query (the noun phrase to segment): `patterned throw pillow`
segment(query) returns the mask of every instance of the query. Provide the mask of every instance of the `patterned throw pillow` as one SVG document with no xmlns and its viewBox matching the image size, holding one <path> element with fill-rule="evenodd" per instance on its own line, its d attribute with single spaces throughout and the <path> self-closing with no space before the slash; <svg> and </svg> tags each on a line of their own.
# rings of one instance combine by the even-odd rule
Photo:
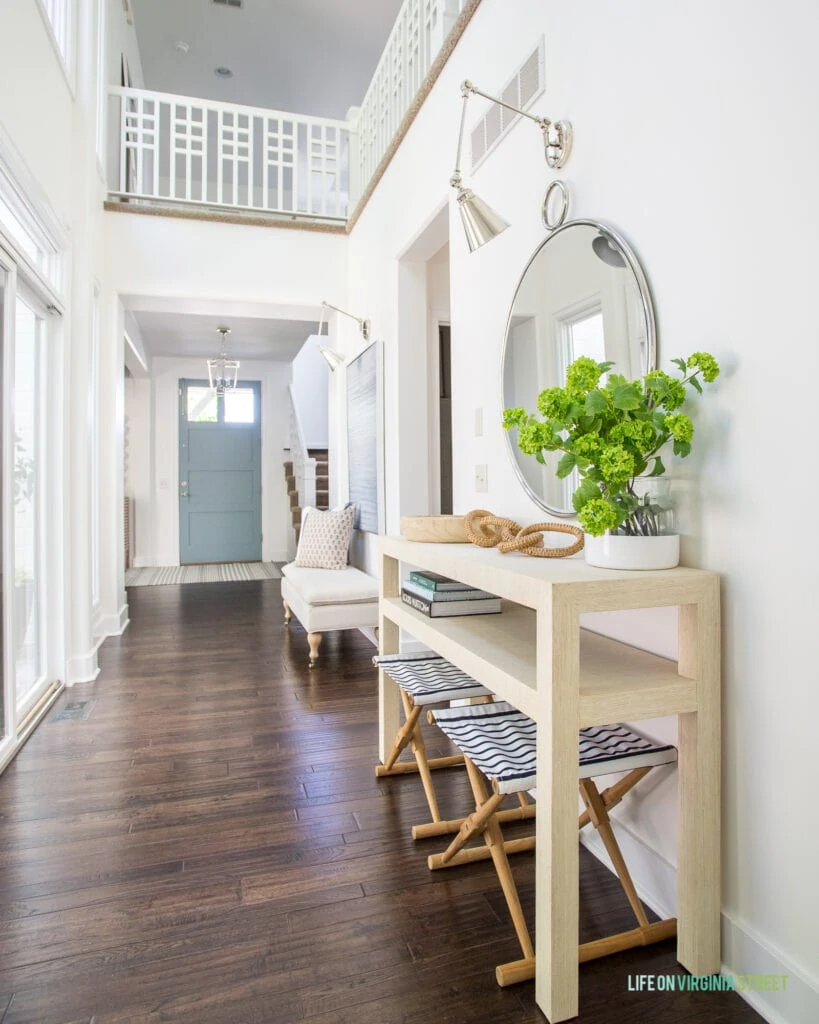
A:
<svg viewBox="0 0 819 1024">
<path fill-rule="evenodd" d="M 352 534 L 355 515 L 355 506 L 351 504 L 344 509 L 323 511 L 312 509 L 302 523 L 295 564 L 302 567 L 333 569 L 344 569 L 348 563 L 348 552 Z"/>
</svg>

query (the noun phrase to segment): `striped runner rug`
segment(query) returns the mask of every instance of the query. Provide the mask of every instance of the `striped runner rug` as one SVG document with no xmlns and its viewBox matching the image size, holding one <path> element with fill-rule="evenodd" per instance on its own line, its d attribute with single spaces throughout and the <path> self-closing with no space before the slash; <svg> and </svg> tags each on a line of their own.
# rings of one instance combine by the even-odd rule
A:
<svg viewBox="0 0 819 1024">
<path fill-rule="evenodd" d="M 125 586 L 148 586 L 249 581 L 275 579 L 281 579 L 281 573 L 275 563 L 250 562 L 252 563 L 229 563 L 157 567 L 133 568 L 125 571 Z"/>
</svg>

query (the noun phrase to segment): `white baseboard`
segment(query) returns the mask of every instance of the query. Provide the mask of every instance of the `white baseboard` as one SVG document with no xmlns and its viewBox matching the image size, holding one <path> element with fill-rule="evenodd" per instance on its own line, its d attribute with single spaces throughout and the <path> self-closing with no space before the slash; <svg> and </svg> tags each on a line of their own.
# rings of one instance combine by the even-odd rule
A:
<svg viewBox="0 0 819 1024">
<path fill-rule="evenodd" d="M 723 910 L 721 914 L 722 974 L 737 979 L 747 975 L 772 975 L 787 976 L 784 990 L 766 992 L 745 988 L 737 980 L 737 993 L 771 1024 L 803 1024 L 807 1021 L 819 1021 L 819 980 L 810 977 L 807 971 L 795 966 L 787 955 L 759 935 L 745 922 L 730 912 Z M 638 893 L 642 901 L 662 919 L 676 915 L 676 868 L 627 828 L 613 820 L 613 826 Z M 597 833 L 588 827 L 581 835 L 582 844 L 612 871 L 612 865 Z"/>
<path fill-rule="evenodd" d="M 116 614 L 102 615 L 99 621 L 99 628 L 102 634 L 102 638 L 119 635 L 123 634 L 129 623 L 129 611 L 127 602 L 124 603 Z"/>
<path fill-rule="evenodd" d="M 748 924 L 730 912 L 723 911 L 721 917 L 723 973 L 735 975 L 774 975 L 787 976 L 784 990 L 767 992 L 747 989 L 738 993 L 770 1024 L 802 1024 L 809 1021 L 819 1021 L 819 979 L 813 978 L 804 970 L 796 966 L 785 953 L 763 938 Z"/>
<path fill-rule="evenodd" d="M 85 654 L 69 658 L 66 663 L 66 675 L 65 682 L 68 687 L 78 683 L 94 681 L 98 676 L 100 671 L 97 660 L 97 651 L 100 644 L 96 644 Z"/>
</svg>

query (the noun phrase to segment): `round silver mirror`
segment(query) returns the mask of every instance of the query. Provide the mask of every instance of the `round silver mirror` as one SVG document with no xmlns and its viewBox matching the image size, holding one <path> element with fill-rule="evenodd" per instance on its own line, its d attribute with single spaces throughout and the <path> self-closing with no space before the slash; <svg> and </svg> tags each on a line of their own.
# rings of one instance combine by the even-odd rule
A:
<svg viewBox="0 0 819 1024">
<path fill-rule="evenodd" d="M 614 371 L 634 379 L 656 368 L 656 332 L 653 305 L 646 278 L 634 253 L 622 236 L 606 224 L 588 220 L 572 220 L 555 229 L 536 251 L 520 279 L 509 314 L 502 360 L 502 408 L 520 407 L 537 414 L 537 397 L 544 389 L 565 384 L 566 368 L 580 355 L 616 363 Z M 520 481 L 534 501 L 552 515 L 574 516 L 570 497 L 579 483 L 573 475 L 559 480 L 554 472 L 560 453 L 545 453 L 545 464 L 521 452 L 516 444 L 517 430 L 507 432 L 510 456 Z"/>
</svg>

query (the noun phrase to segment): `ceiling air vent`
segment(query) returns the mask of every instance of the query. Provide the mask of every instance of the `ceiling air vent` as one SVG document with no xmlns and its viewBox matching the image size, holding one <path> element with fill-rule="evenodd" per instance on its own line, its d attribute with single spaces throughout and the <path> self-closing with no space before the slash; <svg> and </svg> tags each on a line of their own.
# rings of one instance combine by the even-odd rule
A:
<svg viewBox="0 0 819 1024">
<path fill-rule="evenodd" d="M 244 0 L 212 0 L 212 3 L 216 5 L 230 7 L 239 9 L 243 7 Z"/>
<path fill-rule="evenodd" d="M 538 45 L 511 79 L 500 92 L 500 97 L 506 102 L 524 110 L 545 91 L 545 42 L 542 36 Z M 473 170 L 480 163 L 518 119 L 520 115 L 493 104 L 481 118 L 471 131 L 471 166 Z"/>
</svg>

